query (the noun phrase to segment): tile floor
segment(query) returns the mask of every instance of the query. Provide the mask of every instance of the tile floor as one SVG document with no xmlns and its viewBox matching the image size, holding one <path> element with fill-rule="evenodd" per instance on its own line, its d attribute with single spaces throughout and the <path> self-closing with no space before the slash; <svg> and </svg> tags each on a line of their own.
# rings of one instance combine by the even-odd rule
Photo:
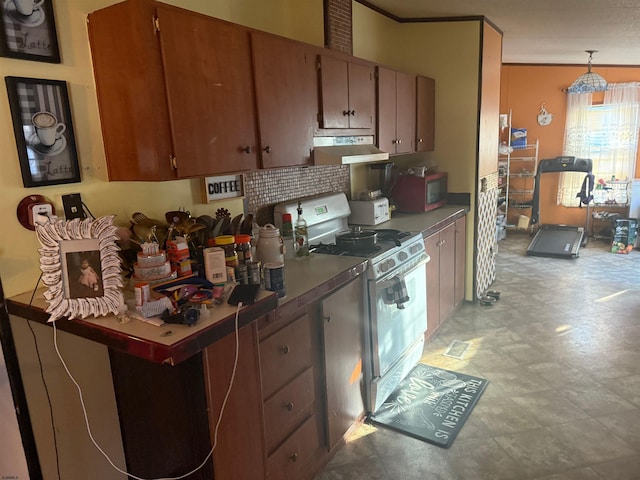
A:
<svg viewBox="0 0 640 480">
<path fill-rule="evenodd" d="M 365 424 L 351 438 L 316 480 L 379 479 L 417 480 L 454 479 L 543 479 L 547 480 L 640 479 L 640 250 L 626 255 L 611 254 L 605 242 L 592 240 L 574 260 L 531 257 L 524 255 L 530 238 L 527 234 L 511 233 L 499 246 L 496 281 L 491 288 L 501 291 L 501 298 L 495 305 L 488 307 L 467 303 L 461 306 L 426 345 L 422 362 L 488 379 L 490 383 L 450 449 L 444 449 L 391 431 Z M 440 355 L 452 340 L 471 341 L 472 345 L 461 361 Z"/>
</svg>

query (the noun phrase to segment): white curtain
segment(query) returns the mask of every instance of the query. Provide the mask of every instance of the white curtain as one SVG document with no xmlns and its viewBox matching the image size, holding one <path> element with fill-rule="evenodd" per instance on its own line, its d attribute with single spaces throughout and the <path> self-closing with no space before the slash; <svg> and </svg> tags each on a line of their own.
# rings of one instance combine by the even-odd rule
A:
<svg viewBox="0 0 640 480">
<path fill-rule="evenodd" d="M 568 102 L 563 155 L 581 158 L 589 158 L 593 160 L 593 171 L 597 183 L 601 179 L 608 182 L 614 177 L 620 180 L 630 180 L 633 176 L 637 154 L 638 136 L 640 125 L 640 83 L 627 83 L 623 84 L 609 84 L 602 105 L 596 106 L 592 105 L 592 94 L 567 94 Z M 579 206 L 579 199 L 575 196 L 580 191 L 585 174 L 575 172 L 561 174 L 557 202 L 565 206 Z"/>
</svg>

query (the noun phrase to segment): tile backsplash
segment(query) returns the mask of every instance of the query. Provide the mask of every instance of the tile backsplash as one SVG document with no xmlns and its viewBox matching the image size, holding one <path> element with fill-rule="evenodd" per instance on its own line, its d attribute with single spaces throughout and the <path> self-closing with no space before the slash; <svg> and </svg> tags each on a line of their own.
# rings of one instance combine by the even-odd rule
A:
<svg viewBox="0 0 640 480">
<path fill-rule="evenodd" d="M 273 211 L 276 204 L 294 199 L 326 193 L 345 192 L 348 196 L 350 185 L 350 169 L 348 165 L 340 165 L 336 166 L 316 166 L 270 169 L 253 171 L 245 174 L 244 182 L 246 203 L 245 213 L 253 213 L 258 224 L 262 225 L 274 222 Z"/>
</svg>

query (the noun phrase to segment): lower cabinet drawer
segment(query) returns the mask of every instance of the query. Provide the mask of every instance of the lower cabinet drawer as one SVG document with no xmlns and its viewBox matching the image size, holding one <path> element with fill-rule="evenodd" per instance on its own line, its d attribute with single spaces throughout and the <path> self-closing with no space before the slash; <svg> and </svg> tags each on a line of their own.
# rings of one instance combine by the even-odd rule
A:
<svg viewBox="0 0 640 480">
<path fill-rule="evenodd" d="M 263 386 L 263 398 L 267 399 L 277 391 L 307 368 L 312 365 L 311 352 L 310 318 L 306 315 L 262 341 L 259 346 Z"/>
<path fill-rule="evenodd" d="M 310 463 L 320 454 L 319 451 L 322 447 L 318 432 L 316 416 L 312 416 L 303 423 L 273 454 L 268 457 L 267 464 L 267 478 L 275 480 L 299 480 L 308 476 L 308 471 L 305 471 Z"/>
<path fill-rule="evenodd" d="M 267 452 L 271 452 L 301 423 L 305 416 L 310 414 L 310 408 L 313 404 L 315 397 L 313 369 L 309 368 L 264 402 L 264 415 Z"/>
</svg>

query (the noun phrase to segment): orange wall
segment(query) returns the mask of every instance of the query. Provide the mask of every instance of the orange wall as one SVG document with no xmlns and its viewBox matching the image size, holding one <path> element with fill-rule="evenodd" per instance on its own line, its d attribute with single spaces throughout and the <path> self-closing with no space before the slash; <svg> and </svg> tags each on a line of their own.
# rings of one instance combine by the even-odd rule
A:
<svg viewBox="0 0 640 480">
<path fill-rule="evenodd" d="M 566 109 L 566 94 L 561 90 L 567 87 L 580 75 L 586 71 L 586 67 L 576 66 L 506 65 L 502 65 L 500 110 L 502 114 L 512 111 L 512 127 L 517 128 L 527 128 L 528 143 L 539 140 L 539 159 L 551 158 L 562 155 Z M 540 219 L 542 223 L 583 225 L 585 221 L 585 209 L 567 208 L 556 205 L 556 200 L 559 174 L 548 173 L 543 176 L 541 182 Z M 594 66 L 593 71 L 602 75 L 608 82 L 615 83 L 640 81 L 640 67 L 600 67 Z M 538 126 L 537 116 L 543 103 L 548 112 L 554 115 L 552 123 L 547 126 Z M 640 178 L 640 154 L 636 164 L 635 178 Z M 594 94 L 593 102 L 602 102 L 604 94 Z"/>
</svg>

